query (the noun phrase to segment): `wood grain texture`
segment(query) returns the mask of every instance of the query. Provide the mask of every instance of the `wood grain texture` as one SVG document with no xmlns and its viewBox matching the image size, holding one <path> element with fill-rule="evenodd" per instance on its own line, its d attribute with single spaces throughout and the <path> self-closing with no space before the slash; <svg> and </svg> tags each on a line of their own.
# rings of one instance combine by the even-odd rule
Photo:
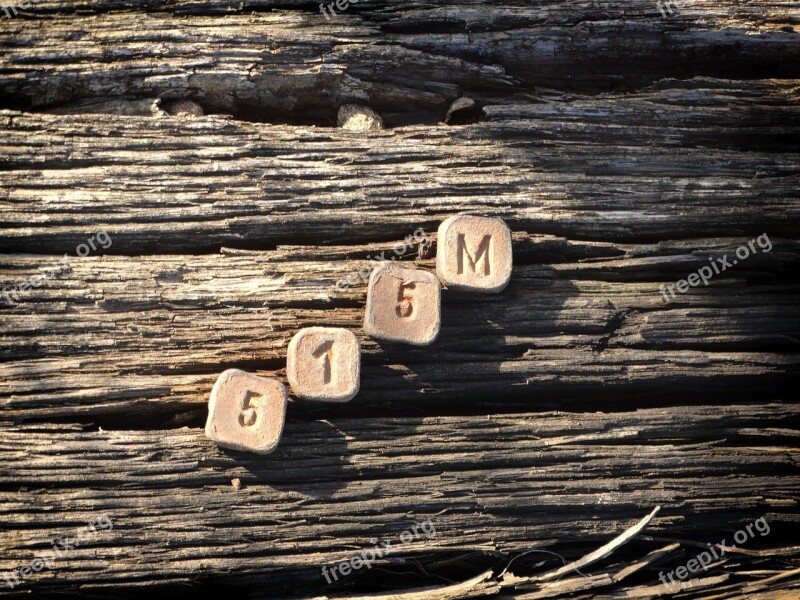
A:
<svg viewBox="0 0 800 600">
<path fill-rule="evenodd" d="M 99 598 L 153 596 L 339 597 L 426 600 L 453 598 L 795 598 L 800 590 L 798 427 L 800 207 L 800 35 L 796 1 L 692 1 L 665 18 L 655 0 L 549 2 L 359 2 L 329 21 L 307 0 L 39 1 L 13 19 L 0 18 L 0 292 L 62 263 L 69 266 L 41 285 L 0 300 L 0 592 L 51 597 L 81 593 Z M 361 330 L 369 259 L 405 245 L 398 262 L 433 271 L 438 222 L 460 212 L 504 218 L 513 231 L 514 265 L 510 287 L 495 297 L 444 291 L 442 335 L 425 349 L 371 341 Z M 202 435 L 209 392 L 219 372 L 232 366 L 285 381 L 285 347 L 298 328 L 317 325 L 347 327 L 363 344 L 362 392 L 350 403 L 331 407 L 291 401 L 283 440 L 275 454 L 263 458 L 219 449 Z M 687 587 L 663 587 L 658 573 L 670 572 L 762 516 L 772 529 L 735 547 Z M 1 578 L 104 513 L 115 525 L 10 590 Z M 771 245 L 666 303 L 659 286 L 674 283 L 764 234 Z M 338 108 L 347 102 L 371 106 L 388 128 L 351 133 L 334 127 Z M 321 573 L 382 541 L 392 541 L 392 554 L 330 585 Z M 475 99 L 484 111 L 477 123 L 449 126 L 442 122 L 451 103 L 462 95 Z M 401 533 L 429 517 L 437 534 L 401 544 Z M 78 257 L 78 245 L 103 230 L 114 243 Z M 179 100 L 193 100 L 206 116 L 169 116 Z M 402 242 L 423 230 L 428 244 Z"/>
<path fill-rule="evenodd" d="M 795 82 L 760 81 L 735 89 L 718 81 L 694 80 L 664 83 L 664 88 L 636 95 L 578 99 L 564 95 L 534 104 L 487 107 L 489 121 L 468 127 L 419 126 L 367 132 L 349 132 L 330 128 L 271 126 L 210 117 L 193 119 L 0 113 L 5 144 L 0 150 L 7 167 L 0 179 L 7 193 L 0 249 L 34 252 L 49 251 L 74 253 L 76 245 L 101 226 L 115 238 L 111 253 L 217 251 L 222 245 L 263 249 L 286 243 L 348 243 L 402 238 L 421 226 L 432 232 L 445 216 L 467 209 L 505 218 L 513 230 L 555 234 L 569 238 L 617 241 L 664 241 L 674 238 L 797 233 L 800 180 L 800 111 Z"/>
<path fill-rule="evenodd" d="M 437 535 L 403 546 L 403 555 L 456 549 L 506 552 L 525 549 L 544 539 L 566 544 L 603 543 L 624 523 L 630 524 L 660 504 L 664 510 L 647 531 L 663 536 L 678 528 L 686 535 L 736 529 L 737 520 L 755 511 L 777 529 L 797 531 L 797 405 L 774 405 L 656 409 L 611 414 L 521 413 L 508 416 L 347 419 L 308 422 L 288 420 L 284 440 L 275 454 L 265 458 L 215 448 L 199 428 L 163 431 L 95 431 L 79 428 L 30 426 L 6 428 L 0 446 L 5 456 L 0 481 L 4 522 L 14 529 L 0 533 L 5 549 L 0 569 L 8 569 L 25 560 L 47 536 L 85 524 L 94 514 L 108 514 L 115 526 L 92 548 L 78 549 L 58 565 L 68 584 L 143 582 L 165 576 L 192 579 L 233 570 L 242 574 L 292 568 L 321 580 L 320 566 L 345 560 L 379 540 L 394 539 L 413 523 L 432 517 Z M 61 584 L 53 576 L 40 577 L 55 587 Z M 239 478 L 243 487 L 237 491 L 230 482 Z"/>
<path fill-rule="evenodd" d="M 715 395 L 746 397 L 756 390 L 781 394 L 788 381 L 797 381 L 800 331 L 796 284 L 773 285 L 798 269 L 798 242 L 775 239 L 770 253 L 755 254 L 737 270 L 722 273 L 705 289 L 697 288 L 667 304 L 659 290 L 660 281 L 674 281 L 708 263 L 707 258 L 731 254 L 744 240 L 706 240 L 672 246 L 575 244 L 571 252 L 587 257 L 613 253 L 607 258 L 556 257 L 559 244 L 568 248 L 566 241 L 546 236 L 516 235 L 517 262 L 509 288 L 502 295 L 480 296 L 444 291 L 442 333 L 434 347 L 420 349 L 372 340 L 361 334 L 366 276 L 373 265 L 367 260 L 323 260 L 330 249 L 302 248 L 230 256 L 110 257 L 71 260 L 70 272 L 22 294 L 20 304 L 5 309 L 2 326 L 7 418 L 18 420 L 97 414 L 118 414 L 199 419 L 216 375 L 227 367 L 242 366 L 285 380 L 285 355 L 288 342 L 299 328 L 316 325 L 350 328 L 358 333 L 364 351 L 361 394 L 338 411 L 360 410 L 359 406 L 460 406 L 466 399 L 474 406 L 575 404 L 586 393 L 624 403 L 624 398 L 648 396 L 663 401 L 678 392 L 699 391 Z M 13 279 L 26 280 L 48 261 L 18 256 L 8 263 Z M 364 274 L 357 286 L 337 289 L 334 284 L 356 272 Z M 431 259 L 416 262 L 431 270 Z"/>
<path fill-rule="evenodd" d="M 142 2 L 147 11 L 130 18 L 130 2 L 80 2 L 36 2 L 32 12 L 39 20 L 14 19 L 3 31 L 9 40 L 8 70 L 0 88 L 11 99 L 37 107 L 91 97 L 189 95 L 206 108 L 250 115 L 258 120 L 298 117 L 333 122 L 340 104 L 366 101 L 402 118 L 421 112 L 445 114 L 446 104 L 463 93 L 504 94 L 537 86 L 595 91 L 633 88 L 664 77 L 689 78 L 696 75 L 743 78 L 800 77 L 796 4 L 790 0 L 745 2 L 700 0 L 684 3 L 684 9 L 665 19 L 654 0 L 587 2 L 402 2 L 360 2 L 338 17 L 327 20 L 319 13 L 318 2 L 286 0 L 255 2 Z"/>
</svg>

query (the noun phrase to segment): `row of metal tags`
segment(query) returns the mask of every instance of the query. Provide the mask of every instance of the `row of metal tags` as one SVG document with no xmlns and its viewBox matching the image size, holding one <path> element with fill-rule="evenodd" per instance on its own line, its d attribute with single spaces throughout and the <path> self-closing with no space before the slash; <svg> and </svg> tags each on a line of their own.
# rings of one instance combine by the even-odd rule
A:
<svg viewBox="0 0 800 600">
<path fill-rule="evenodd" d="M 371 273 L 368 284 L 363 332 L 376 339 L 422 346 L 432 344 L 438 336 L 441 322 L 441 288 L 488 293 L 499 293 L 508 285 L 512 268 L 511 232 L 502 219 L 461 215 L 449 218 L 440 225 L 437 235 L 436 273 L 384 263 Z M 234 368 L 222 373 L 212 388 L 205 434 L 222 447 L 265 454 L 272 452 L 277 446 L 283 431 L 288 399 L 287 387 L 275 379 L 260 377 Z M 359 339 L 348 329 L 329 327 L 311 327 L 300 330 L 290 342 L 287 353 L 287 377 L 293 393 L 298 399 L 321 402 L 347 402 L 358 394 L 360 386 L 361 352 Z"/>
</svg>

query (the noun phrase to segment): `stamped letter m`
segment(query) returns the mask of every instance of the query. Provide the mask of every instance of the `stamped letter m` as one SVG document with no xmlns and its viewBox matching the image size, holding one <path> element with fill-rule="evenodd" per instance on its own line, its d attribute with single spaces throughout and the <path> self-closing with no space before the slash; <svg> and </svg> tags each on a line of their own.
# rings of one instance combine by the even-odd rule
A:
<svg viewBox="0 0 800 600">
<path fill-rule="evenodd" d="M 458 246 L 457 250 L 458 270 L 458 274 L 464 274 L 464 257 L 466 257 L 472 272 L 477 272 L 479 262 L 483 259 L 483 275 L 490 275 L 490 268 L 489 253 L 491 238 L 490 234 L 484 235 L 473 258 L 466 246 L 465 234 L 458 234 Z"/>
</svg>

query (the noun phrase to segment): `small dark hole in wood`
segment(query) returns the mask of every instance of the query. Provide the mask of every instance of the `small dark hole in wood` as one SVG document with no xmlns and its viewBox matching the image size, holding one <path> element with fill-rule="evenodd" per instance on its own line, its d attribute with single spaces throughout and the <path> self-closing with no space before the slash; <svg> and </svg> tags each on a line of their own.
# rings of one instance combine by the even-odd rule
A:
<svg viewBox="0 0 800 600">
<path fill-rule="evenodd" d="M 450 107 L 445 118 L 445 123 L 449 125 L 464 125 L 478 122 L 484 118 L 485 114 L 483 110 L 472 98 L 462 97 L 455 100 Z"/>
</svg>

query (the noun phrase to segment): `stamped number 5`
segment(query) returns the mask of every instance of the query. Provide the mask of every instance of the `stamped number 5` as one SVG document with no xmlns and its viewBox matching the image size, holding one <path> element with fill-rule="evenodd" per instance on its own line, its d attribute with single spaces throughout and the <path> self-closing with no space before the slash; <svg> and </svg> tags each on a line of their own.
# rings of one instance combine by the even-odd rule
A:
<svg viewBox="0 0 800 600">
<path fill-rule="evenodd" d="M 239 417 L 239 422 L 241 426 L 251 427 L 254 426 L 258 418 L 258 409 L 262 408 L 263 404 L 263 400 L 259 401 L 261 397 L 253 391 L 246 391 L 240 396 L 241 410 Z"/>
</svg>

